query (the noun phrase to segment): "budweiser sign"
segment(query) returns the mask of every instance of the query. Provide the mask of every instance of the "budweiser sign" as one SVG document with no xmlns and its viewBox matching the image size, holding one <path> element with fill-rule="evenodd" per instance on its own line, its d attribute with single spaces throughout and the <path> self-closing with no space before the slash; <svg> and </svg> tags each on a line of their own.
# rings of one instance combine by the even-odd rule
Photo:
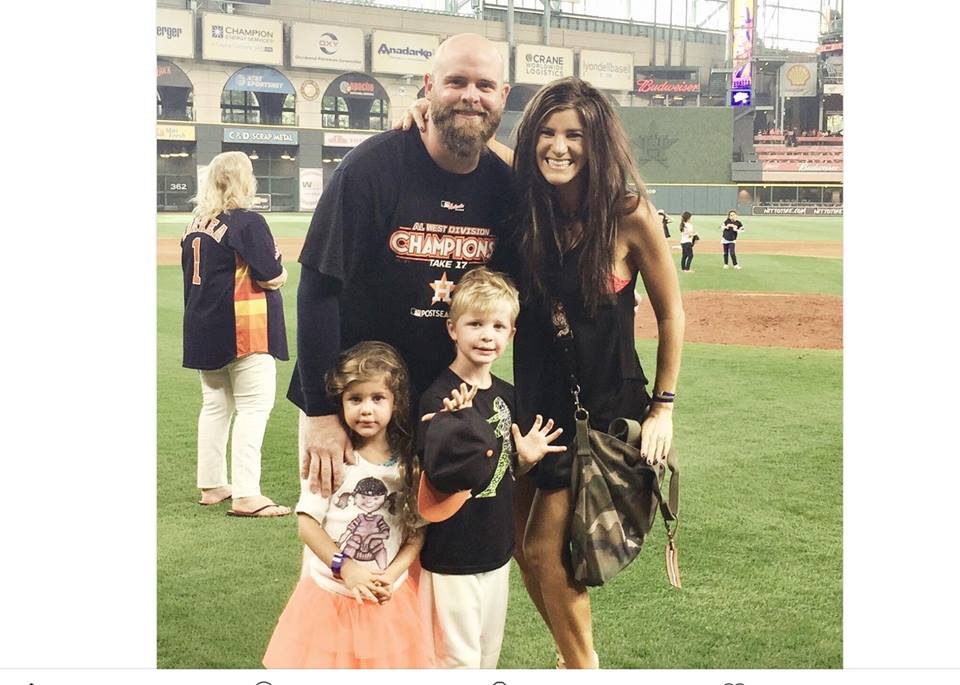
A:
<svg viewBox="0 0 960 685">
<path fill-rule="evenodd" d="M 649 79 L 642 79 L 636 81 L 636 92 L 641 93 L 700 93 L 700 84 L 696 82 L 659 80 Z"/>
</svg>

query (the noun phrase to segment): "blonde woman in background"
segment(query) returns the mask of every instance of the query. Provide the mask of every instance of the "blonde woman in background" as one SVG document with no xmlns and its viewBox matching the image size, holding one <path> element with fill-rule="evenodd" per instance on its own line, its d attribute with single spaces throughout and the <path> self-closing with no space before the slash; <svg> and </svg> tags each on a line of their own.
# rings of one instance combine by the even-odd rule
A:
<svg viewBox="0 0 960 685">
<path fill-rule="evenodd" d="M 288 278 L 278 249 L 264 217 L 249 210 L 257 187 L 250 160 L 243 152 L 225 152 L 213 158 L 195 201 L 197 205 L 181 240 L 184 281 L 183 367 L 199 370 L 203 399 L 198 425 L 197 485 L 201 491 L 200 504 L 210 505 L 234 498 L 227 515 L 246 517 L 275 517 L 290 514 L 290 508 L 275 503 L 260 493 L 261 447 L 267 422 L 275 400 L 276 374 L 275 359 L 289 359 L 280 289 Z M 232 423 L 232 487 L 227 476 L 226 449 Z"/>
</svg>

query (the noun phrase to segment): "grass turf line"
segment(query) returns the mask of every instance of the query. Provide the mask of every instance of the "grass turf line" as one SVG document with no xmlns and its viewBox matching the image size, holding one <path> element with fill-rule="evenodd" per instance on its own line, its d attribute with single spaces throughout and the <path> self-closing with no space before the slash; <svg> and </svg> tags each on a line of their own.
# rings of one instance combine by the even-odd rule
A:
<svg viewBox="0 0 960 685">
<path fill-rule="evenodd" d="M 595 636 L 604 668 L 839 668 L 841 664 L 841 352 L 686 344 L 675 425 L 683 472 L 680 556 L 685 590 L 671 590 L 663 571 L 663 527 L 658 524 L 637 561 L 605 587 L 592 591 Z M 195 434 L 201 396 L 197 374 L 181 367 L 182 278 L 178 267 L 158 268 L 158 666 L 162 668 L 257 668 L 271 631 L 298 577 L 300 550 L 294 517 L 253 521 L 225 517 L 226 503 L 210 508 L 195 505 Z M 298 496 L 295 408 L 283 398 L 293 363 L 279 362 L 278 397 L 264 440 L 263 492 L 291 506 Z M 513 568 L 506 635 L 500 665 L 505 668 L 552 668 L 553 645 Z M 295 357 L 294 316 L 298 264 L 288 263 L 291 278 L 284 291 L 291 355 Z M 637 342 L 648 376 L 654 373 L 655 341 Z M 513 378 L 507 356 L 494 367 L 499 376 Z"/>
</svg>

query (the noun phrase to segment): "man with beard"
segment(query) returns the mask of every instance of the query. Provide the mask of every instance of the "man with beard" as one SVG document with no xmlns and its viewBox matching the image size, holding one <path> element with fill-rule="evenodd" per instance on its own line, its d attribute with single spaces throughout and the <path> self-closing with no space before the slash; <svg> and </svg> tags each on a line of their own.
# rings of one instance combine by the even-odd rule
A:
<svg viewBox="0 0 960 685">
<path fill-rule="evenodd" d="M 324 377 L 342 351 L 362 340 L 380 340 L 395 346 L 408 364 L 414 389 L 413 408 L 424 390 L 452 360 L 454 351 L 444 326 L 452 294 L 461 276 L 471 268 L 488 263 L 496 247 L 505 245 L 512 204 L 509 167 L 485 147 L 498 126 L 510 86 L 504 83 L 505 65 L 492 42 L 476 34 L 458 34 L 443 42 L 436 53 L 433 70 L 423 78 L 432 124 L 428 130 L 389 131 L 373 136 L 351 151 L 335 171 L 315 210 L 299 260 L 302 266 L 297 302 L 297 362 L 287 395 L 300 409 L 299 446 L 302 478 L 308 479 L 310 489 L 326 497 L 341 484 L 343 461 L 354 462 L 352 445 L 338 417 L 339 408 L 327 398 Z"/>
</svg>

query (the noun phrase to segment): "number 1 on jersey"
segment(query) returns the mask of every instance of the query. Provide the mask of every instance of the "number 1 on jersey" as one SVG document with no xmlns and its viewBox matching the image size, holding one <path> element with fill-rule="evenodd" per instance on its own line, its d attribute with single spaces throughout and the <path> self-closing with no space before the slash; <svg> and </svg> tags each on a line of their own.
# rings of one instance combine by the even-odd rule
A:
<svg viewBox="0 0 960 685">
<path fill-rule="evenodd" d="M 193 257 L 194 259 L 193 270 L 192 285 L 201 285 L 200 266 L 200 249 L 201 237 L 196 237 L 192 241 Z"/>
</svg>

